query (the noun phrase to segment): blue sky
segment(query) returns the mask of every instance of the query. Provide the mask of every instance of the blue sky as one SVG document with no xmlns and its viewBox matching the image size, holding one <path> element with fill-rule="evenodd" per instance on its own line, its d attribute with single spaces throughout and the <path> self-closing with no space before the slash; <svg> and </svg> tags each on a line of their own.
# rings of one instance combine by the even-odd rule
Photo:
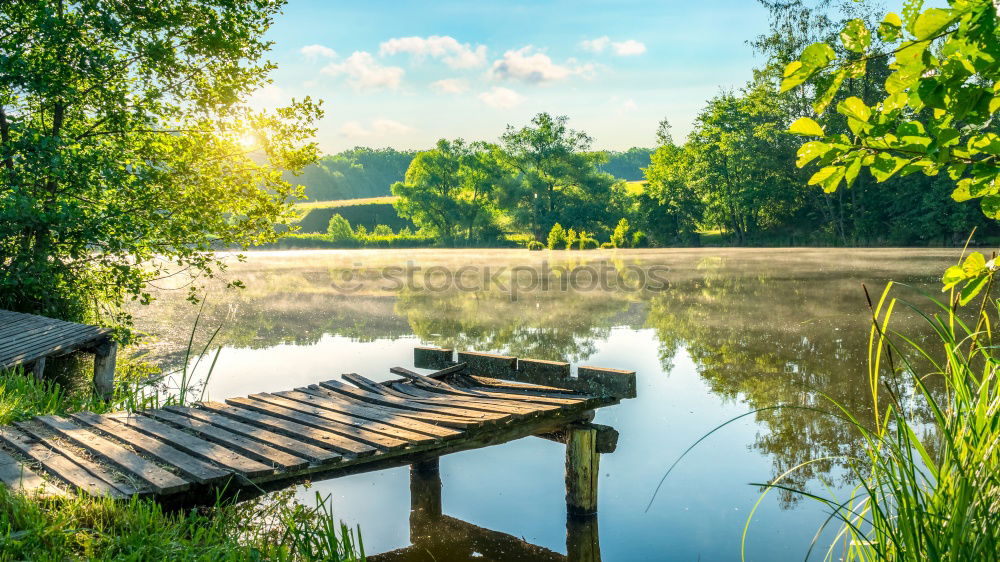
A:
<svg viewBox="0 0 1000 562">
<path fill-rule="evenodd" d="M 748 80 L 757 61 L 746 42 L 767 29 L 767 12 L 755 0 L 577 1 L 501 2 L 424 2 L 371 0 L 362 2 L 291 0 L 266 36 L 275 43 L 269 58 L 278 65 L 272 85 L 255 95 L 254 104 L 267 107 L 304 94 L 325 100 L 326 117 L 320 122 L 317 137 L 323 152 L 333 153 L 357 145 L 409 149 L 430 147 L 437 139 L 461 137 L 470 140 L 496 140 L 507 124 L 522 125 L 540 110 L 569 116 L 572 127 L 589 132 L 597 148 L 619 149 L 653 145 L 657 122 L 666 116 L 674 126 L 675 137 L 685 135 L 702 103 L 723 88 L 738 87 Z"/>
</svg>

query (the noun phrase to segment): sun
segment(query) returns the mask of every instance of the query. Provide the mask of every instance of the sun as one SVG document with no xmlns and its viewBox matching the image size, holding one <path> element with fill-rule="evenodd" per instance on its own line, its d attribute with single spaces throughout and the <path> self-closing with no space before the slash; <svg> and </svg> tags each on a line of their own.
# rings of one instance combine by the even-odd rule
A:
<svg viewBox="0 0 1000 562">
<path fill-rule="evenodd" d="M 248 132 L 239 137 L 238 142 L 246 149 L 251 149 L 257 146 L 258 142 L 258 139 L 256 134 Z"/>
</svg>

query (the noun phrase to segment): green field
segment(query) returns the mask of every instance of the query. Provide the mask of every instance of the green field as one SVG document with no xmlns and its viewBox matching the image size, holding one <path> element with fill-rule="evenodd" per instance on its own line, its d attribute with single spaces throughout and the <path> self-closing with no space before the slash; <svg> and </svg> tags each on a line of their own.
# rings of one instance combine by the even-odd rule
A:
<svg viewBox="0 0 1000 562">
<path fill-rule="evenodd" d="M 362 198 L 325 201 L 308 201 L 295 204 L 297 210 L 308 211 L 313 209 L 336 208 L 360 205 L 373 204 L 392 204 L 399 198 L 396 196 L 384 196 L 380 197 Z"/>
<path fill-rule="evenodd" d="M 646 181 L 642 180 L 637 181 L 630 181 L 626 182 L 627 186 L 626 188 L 628 193 L 632 195 L 639 195 L 643 193 L 646 185 Z"/>
</svg>

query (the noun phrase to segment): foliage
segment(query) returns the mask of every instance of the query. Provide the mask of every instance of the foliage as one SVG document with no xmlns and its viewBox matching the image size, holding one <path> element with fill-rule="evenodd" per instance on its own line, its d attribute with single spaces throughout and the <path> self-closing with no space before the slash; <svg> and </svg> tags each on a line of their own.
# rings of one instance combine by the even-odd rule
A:
<svg viewBox="0 0 1000 562">
<path fill-rule="evenodd" d="M 621 218 L 616 226 L 611 236 L 610 241 L 616 248 L 624 248 L 628 247 L 629 243 L 628 233 L 630 229 L 629 221 L 625 218 Z"/>
<path fill-rule="evenodd" d="M 565 246 L 566 242 L 566 232 L 563 228 L 560 223 L 556 222 L 552 227 L 547 236 L 547 245 L 548 249 L 553 250 L 557 249 L 560 247 Z"/>
<path fill-rule="evenodd" d="M 365 147 L 357 147 L 334 155 L 323 156 L 316 163 L 305 167 L 297 177 L 286 173 L 286 178 L 290 183 L 303 185 L 304 194 L 312 201 L 323 201 L 386 196 L 390 194 L 392 184 L 403 179 L 406 171 L 415 155 L 414 151 L 399 151 L 392 148 L 373 149 Z"/>
<path fill-rule="evenodd" d="M 296 502 L 293 489 L 240 503 L 217 500 L 213 506 L 199 509 L 169 511 L 153 500 L 134 497 L 128 502 L 84 496 L 40 500 L 15 493 L 0 486 L 0 527 L 6 531 L 0 539 L 0 547 L 5 559 L 44 560 L 86 559 L 91 560 L 316 560 L 354 562 L 365 558 L 360 536 L 333 517 L 328 504 L 329 498 L 317 498 L 318 506 L 310 508 Z"/>
<path fill-rule="evenodd" d="M 266 82 L 273 65 L 261 59 L 270 45 L 261 38 L 284 2 L 265 0 L 248 4 L 223 1 L 170 0 L 149 4 L 81 2 L 8 3 L 0 13 L 0 104 L 0 307 L 66 318 L 84 318 L 96 302 L 105 305 L 106 323 L 128 323 L 129 316 L 116 306 L 128 297 L 148 302 L 147 282 L 177 267 L 211 276 L 224 266 L 212 252 L 218 246 L 246 247 L 276 239 L 276 226 L 291 221 L 291 202 L 300 192 L 281 178 L 281 170 L 298 170 L 316 158 L 316 145 L 306 142 L 321 111 L 309 98 L 274 111 L 253 112 L 241 101 Z"/>
<path fill-rule="evenodd" d="M 407 218 L 400 217 L 394 206 L 395 200 L 389 201 L 375 199 L 373 200 L 354 200 L 348 205 L 307 205 L 305 213 L 296 225 L 298 231 L 308 233 L 319 233 L 326 232 L 329 222 L 334 214 L 340 214 L 353 225 L 364 226 L 368 229 L 372 229 L 380 224 L 384 224 L 394 229 L 399 229 L 414 226 Z"/>
<path fill-rule="evenodd" d="M 616 247 L 610 242 L 605 242 L 600 244 L 600 249 L 613 249 Z"/>
<path fill-rule="evenodd" d="M 825 94 L 813 104 L 817 114 L 824 114 L 828 101 L 839 91 L 846 78 L 864 72 L 868 60 L 890 59 L 890 73 L 879 95 L 870 102 L 857 96 L 846 97 L 836 105 L 836 111 L 846 119 L 849 132 L 830 134 L 811 117 L 800 117 L 789 129 L 799 135 L 821 138 L 804 143 L 799 150 L 797 164 L 801 167 L 816 161 L 820 167 L 809 180 L 809 185 L 818 185 L 830 193 L 843 184 L 851 188 L 862 169 L 867 169 L 878 183 L 917 172 L 933 177 L 943 172 L 956 183 L 951 197 L 959 202 L 978 198 L 984 215 L 1000 219 L 1000 186 L 996 182 L 999 172 L 1000 139 L 994 131 L 993 117 L 1000 106 L 1000 43 L 996 35 L 997 13 L 993 3 L 986 0 L 950 0 L 947 8 L 920 9 L 922 2 L 911 2 L 903 18 L 890 12 L 874 30 L 860 19 L 848 21 L 840 35 L 845 53 L 838 55 L 830 45 L 818 42 L 806 48 L 798 60 L 790 62 L 784 71 L 783 90 L 793 89 L 809 81 L 830 81 Z"/>
<path fill-rule="evenodd" d="M 634 181 L 643 179 L 643 169 L 649 166 L 651 156 L 654 150 L 646 148 L 633 147 L 625 151 L 603 151 L 604 162 L 598 165 L 598 169 L 619 179 Z"/>
<path fill-rule="evenodd" d="M 528 250 L 533 251 L 537 251 L 545 249 L 547 245 L 545 245 L 540 242 L 536 240 L 530 240 L 526 246 Z"/>
<path fill-rule="evenodd" d="M 646 235 L 643 231 L 638 230 L 633 233 L 631 243 L 631 247 L 636 248 L 644 248 L 648 246 L 648 239 Z"/>
<path fill-rule="evenodd" d="M 572 249 L 573 245 L 576 244 L 579 238 L 577 232 L 574 228 L 569 228 L 565 233 L 563 240 L 565 244 L 565 249 Z"/>
<path fill-rule="evenodd" d="M 327 230 L 327 235 L 333 242 L 341 242 L 354 240 L 354 233 L 348 220 L 339 214 L 336 214 L 330 219 Z"/>
<path fill-rule="evenodd" d="M 585 133 L 570 129 L 565 116 L 553 117 L 545 112 L 534 117 L 529 125 L 518 129 L 509 126 L 501 139 L 503 150 L 509 163 L 517 172 L 517 182 L 502 204 L 511 210 L 517 221 L 537 238 L 543 237 L 557 221 L 564 221 L 595 229 L 607 228 L 603 221 L 611 196 L 611 188 L 616 182 L 613 177 L 598 170 L 597 166 L 604 159 L 603 155 L 587 152 L 592 141 Z"/>
<path fill-rule="evenodd" d="M 468 144 L 460 139 L 449 141 L 441 139 L 434 150 L 417 153 L 408 169 L 404 181 L 393 184 L 392 193 L 400 198 L 394 205 L 401 217 L 411 218 L 416 225 L 439 238 L 443 243 L 452 244 L 459 240 L 470 242 L 496 237 L 497 230 L 495 224 L 499 194 L 511 177 L 497 146 L 479 142 Z"/>
</svg>

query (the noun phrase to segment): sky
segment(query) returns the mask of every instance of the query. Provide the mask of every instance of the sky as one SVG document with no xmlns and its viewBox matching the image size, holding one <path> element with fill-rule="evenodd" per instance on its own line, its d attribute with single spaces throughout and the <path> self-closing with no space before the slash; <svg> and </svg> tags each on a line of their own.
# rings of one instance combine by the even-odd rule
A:
<svg viewBox="0 0 1000 562">
<path fill-rule="evenodd" d="M 535 114 L 544 111 L 569 117 L 571 127 L 585 131 L 594 139 L 594 148 L 620 150 L 635 146 L 654 146 L 656 126 L 662 118 L 670 119 L 676 138 L 683 138 L 706 100 L 726 88 L 737 88 L 751 78 L 751 68 L 760 62 L 746 42 L 767 30 L 767 11 L 754 0 L 562 1 L 525 2 L 370 0 L 360 2 L 290 0 L 265 37 L 275 43 L 268 58 L 277 64 L 272 83 L 257 93 L 251 102 L 258 107 L 272 107 L 306 95 L 324 100 L 325 116 L 318 124 L 317 141 L 325 154 L 357 146 L 421 149 L 431 147 L 440 138 L 496 141 L 508 125 L 525 126 Z"/>
</svg>

